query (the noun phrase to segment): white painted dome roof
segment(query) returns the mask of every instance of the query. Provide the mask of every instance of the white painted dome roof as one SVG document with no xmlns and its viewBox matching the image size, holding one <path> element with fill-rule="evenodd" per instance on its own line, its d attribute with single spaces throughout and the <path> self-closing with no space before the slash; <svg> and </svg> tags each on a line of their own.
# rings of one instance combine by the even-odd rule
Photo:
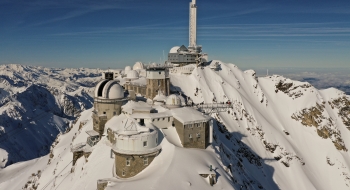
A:
<svg viewBox="0 0 350 190">
<path fill-rule="evenodd" d="M 120 99 L 124 98 L 124 90 L 119 83 L 119 80 L 103 80 L 97 84 L 95 88 L 95 94 L 94 92 L 95 97 L 109 99 Z"/>
<path fill-rule="evenodd" d="M 139 74 L 136 70 L 132 70 L 128 72 L 126 78 L 129 79 L 138 79 L 139 78 Z"/>
<path fill-rule="evenodd" d="M 125 74 L 126 74 L 133 69 L 129 66 L 126 66 L 125 69 Z"/>
<path fill-rule="evenodd" d="M 168 96 L 166 100 L 166 105 L 172 107 L 180 107 L 182 105 L 181 100 L 182 99 L 178 96 L 174 94 L 173 94 L 169 96 Z"/>
<path fill-rule="evenodd" d="M 177 53 L 177 50 L 181 47 L 179 46 L 175 46 L 171 48 L 169 52 L 170 53 Z"/>
<path fill-rule="evenodd" d="M 137 70 L 144 69 L 144 64 L 141 62 L 136 62 L 133 67 L 133 70 Z"/>
<path fill-rule="evenodd" d="M 99 95 L 99 93 L 101 97 L 102 95 L 101 96 L 103 88 L 103 86 L 109 81 L 105 79 L 101 81 L 95 86 L 94 95 L 96 97 L 100 96 Z M 99 90 L 101 87 L 102 89 L 99 91 Z"/>
</svg>

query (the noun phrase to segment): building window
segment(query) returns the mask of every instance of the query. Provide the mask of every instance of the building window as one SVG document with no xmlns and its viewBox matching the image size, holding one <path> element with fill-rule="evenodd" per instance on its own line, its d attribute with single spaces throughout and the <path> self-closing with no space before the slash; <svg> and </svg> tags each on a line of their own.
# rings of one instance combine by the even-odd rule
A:
<svg viewBox="0 0 350 190">
<path fill-rule="evenodd" d="M 148 165 L 148 157 L 144 157 L 143 160 L 144 165 Z"/>
<path fill-rule="evenodd" d="M 154 120 L 156 119 L 152 119 L 152 122 L 156 121 Z"/>
<path fill-rule="evenodd" d="M 130 157 L 127 157 L 126 160 L 126 166 L 130 166 L 131 161 Z"/>
<path fill-rule="evenodd" d="M 116 112 L 113 112 L 114 115 L 116 115 Z"/>
<path fill-rule="evenodd" d="M 103 112 L 103 114 L 106 114 L 106 112 Z"/>
<path fill-rule="evenodd" d="M 161 72 L 158 73 L 161 74 Z"/>
<path fill-rule="evenodd" d="M 160 80 L 158 80 L 158 87 L 160 84 Z"/>
<path fill-rule="evenodd" d="M 192 134 L 189 134 L 189 138 L 192 138 Z"/>
<path fill-rule="evenodd" d="M 170 122 L 170 117 L 168 117 L 168 122 Z"/>
<path fill-rule="evenodd" d="M 163 122 L 165 119 L 166 118 L 163 118 Z"/>
<path fill-rule="evenodd" d="M 200 133 L 195 134 L 197 135 L 197 138 L 200 138 Z"/>
<path fill-rule="evenodd" d="M 125 171 L 123 169 L 122 174 L 122 176 L 125 176 Z"/>
<path fill-rule="evenodd" d="M 158 139 L 156 137 L 156 144 L 158 144 Z"/>
<path fill-rule="evenodd" d="M 147 147 L 147 141 L 144 141 L 143 144 L 144 147 Z"/>
</svg>

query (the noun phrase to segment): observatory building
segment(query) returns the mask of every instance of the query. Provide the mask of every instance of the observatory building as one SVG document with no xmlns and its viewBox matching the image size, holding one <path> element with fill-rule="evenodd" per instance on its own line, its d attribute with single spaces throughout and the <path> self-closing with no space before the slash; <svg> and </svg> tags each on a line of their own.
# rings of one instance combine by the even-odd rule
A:
<svg viewBox="0 0 350 190">
<path fill-rule="evenodd" d="M 158 93 L 158 91 L 162 91 L 162 93 L 167 97 L 170 93 L 170 86 L 169 71 L 167 67 L 168 66 L 162 66 L 154 63 L 146 68 L 146 74 L 147 85 L 146 94 L 146 98 L 153 99 Z"/>
<path fill-rule="evenodd" d="M 114 174 L 121 178 L 127 178 L 135 176 L 151 164 L 151 163 L 158 154 L 161 149 L 159 145 L 159 138 L 157 129 L 151 124 L 142 126 L 136 121 L 132 118 L 125 115 L 120 116 L 122 117 L 116 117 L 111 120 L 108 124 L 108 138 L 112 145 L 112 150 L 114 154 L 115 160 L 115 170 Z"/>
<path fill-rule="evenodd" d="M 105 72 L 105 79 L 101 81 L 96 85 L 94 93 L 94 109 L 92 117 L 93 119 L 93 129 L 100 134 L 100 138 L 102 135 L 104 130 L 104 126 L 107 121 L 114 116 L 121 114 L 121 106 L 125 104 L 127 101 L 124 94 L 124 90 L 120 84 L 118 80 L 113 80 L 113 73 Z"/>
<path fill-rule="evenodd" d="M 208 55 L 204 53 L 202 53 L 202 46 L 198 45 L 197 46 L 196 38 L 197 30 L 196 32 L 197 22 L 197 9 L 196 0 L 192 0 L 190 4 L 189 11 L 189 45 L 187 49 L 184 45 L 180 46 L 182 47 L 176 46 L 170 49 L 168 56 L 168 62 L 182 66 L 189 64 L 194 64 L 198 65 L 204 62 L 208 62 Z"/>
</svg>

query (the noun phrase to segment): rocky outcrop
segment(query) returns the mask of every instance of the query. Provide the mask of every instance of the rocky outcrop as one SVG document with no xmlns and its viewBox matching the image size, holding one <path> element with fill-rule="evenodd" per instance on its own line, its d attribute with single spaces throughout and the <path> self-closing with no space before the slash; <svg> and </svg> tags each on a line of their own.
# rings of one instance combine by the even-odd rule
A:
<svg viewBox="0 0 350 190">
<path fill-rule="evenodd" d="M 329 116 L 325 110 L 325 102 L 321 105 L 317 103 L 315 104 L 317 105 L 310 108 L 306 108 L 292 115 L 291 118 L 297 121 L 299 121 L 305 126 L 311 127 L 315 127 L 318 135 L 322 138 L 327 139 L 331 139 L 335 147 L 339 150 L 347 151 L 347 149 L 341 136 L 340 132 L 335 123 L 332 117 Z"/>
<path fill-rule="evenodd" d="M 350 130 L 350 101 L 346 96 L 342 96 L 344 97 L 341 97 L 332 101 L 333 102 L 328 102 L 332 108 L 333 109 L 335 108 L 339 110 L 338 114 L 339 114 L 340 118 L 341 117 L 344 124 L 344 125 L 348 127 L 346 128 Z"/>
<path fill-rule="evenodd" d="M 304 93 L 301 91 L 305 91 L 307 89 L 313 87 L 308 83 L 296 84 L 291 81 L 292 82 L 287 82 L 290 80 L 285 79 L 283 80 L 279 80 L 279 81 L 275 86 L 275 92 L 277 93 L 280 91 L 288 95 L 288 96 L 293 98 L 293 99 L 301 97 L 303 94 Z"/>
</svg>

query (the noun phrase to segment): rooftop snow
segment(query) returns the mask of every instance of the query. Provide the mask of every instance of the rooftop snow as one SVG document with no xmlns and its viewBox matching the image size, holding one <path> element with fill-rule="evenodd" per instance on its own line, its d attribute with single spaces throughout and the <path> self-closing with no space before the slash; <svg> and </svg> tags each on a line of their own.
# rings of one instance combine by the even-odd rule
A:
<svg viewBox="0 0 350 190">
<path fill-rule="evenodd" d="M 122 110 L 127 113 L 130 114 L 132 114 L 133 110 L 151 110 L 152 108 L 153 107 L 145 102 L 139 101 L 137 102 L 133 101 L 129 101 L 124 105 L 122 106 Z"/>
<path fill-rule="evenodd" d="M 205 122 L 209 120 L 210 118 L 210 117 L 205 115 L 198 111 L 192 108 L 188 107 L 181 107 L 183 108 L 178 108 L 170 110 L 172 113 L 173 117 L 184 124 L 187 124 L 197 122 Z"/>
</svg>

